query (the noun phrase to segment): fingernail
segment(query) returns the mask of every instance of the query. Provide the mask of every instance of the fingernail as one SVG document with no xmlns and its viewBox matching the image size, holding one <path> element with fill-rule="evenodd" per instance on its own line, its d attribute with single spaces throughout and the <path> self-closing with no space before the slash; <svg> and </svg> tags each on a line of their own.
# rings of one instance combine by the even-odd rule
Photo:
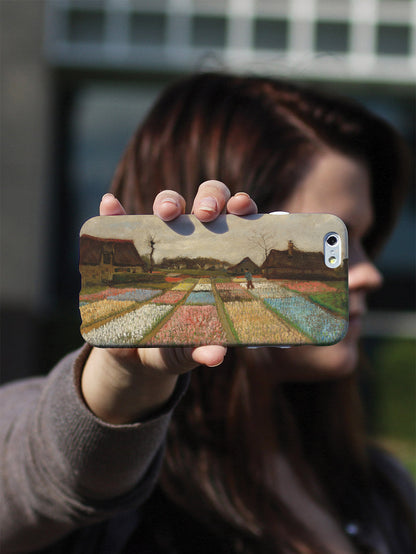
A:
<svg viewBox="0 0 416 554">
<path fill-rule="evenodd" d="M 107 199 L 113 199 L 114 197 L 115 196 L 111 193 L 108 192 L 106 193 L 102 196 L 102 200 Z"/>
<path fill-rule="evenodd" d="M 176 207 L 180 207 L 180 206 L 179 202 L 175 199 L 170 197 L 164 197 L 161 203 L 162 205 L 165 204 L 173 205 Z"/>
<path fill-rule="evenodd" d="M 224 361 L 222 358 L 222 360 L 214 364 L 207 365 L 209 366 L 207 367 L 214 368 L 220 366 L 223 362 Z"/>
<path fill-rule="evenodd" d="M 204 211 L 212 213 L 218 211 L 218 204 L 216 198 L 212 197 L 206 197 L 201 200 L 201 201 L 198 206 L 198 209 Z"/>
<path fill-rule="evenodd" d="M 250 198 L 249 194 L 245 192 L 238 192 L 233 196 L 235 197 L 240 196 L 244 196 Z"/>
</svg>

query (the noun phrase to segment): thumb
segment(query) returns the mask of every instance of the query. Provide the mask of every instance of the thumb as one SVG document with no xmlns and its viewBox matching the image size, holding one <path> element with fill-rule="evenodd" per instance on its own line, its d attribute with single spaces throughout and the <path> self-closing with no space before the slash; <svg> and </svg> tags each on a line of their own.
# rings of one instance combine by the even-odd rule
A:
<svg viewBox="0 0 416 554">
<path fill-rule="evenodd" d="M 141 363 L 149 367 L 153 367 L 172 374 L 180 374 L 191 370 L 200 365 L 205 365 L 211 367 L 216 367 L 222 363 L 227 350 L 225 347 L 218 345 L 208 345 L 194 348 L 186 347 L 179 347 L 163 349 L 164 348 L 149 348 L 151 349 L 142 348 L 138 349 Z"/>
<path fill-rule="evenodd" d="M 192 352 L 192 359 L 200 365 L 205 365 L 209 367 L 215 367 L 219 365 L 223 362 L 225 355 L 227 351 L 226 347 L 218 345 L 210 345 L 194 348 Z"/>
</svg>

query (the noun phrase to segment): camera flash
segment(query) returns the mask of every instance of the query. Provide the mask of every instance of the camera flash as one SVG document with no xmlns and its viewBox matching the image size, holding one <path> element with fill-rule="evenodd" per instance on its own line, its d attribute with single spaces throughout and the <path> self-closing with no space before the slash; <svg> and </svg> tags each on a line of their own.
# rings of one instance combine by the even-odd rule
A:
<svg viewBox="0 0 416 554">
<path fill-rule="evenodd" d="M 324 240 L 323 248 L 324 260 L 326 267 L 333 269 L 340 267 L 342 263 L 342 242 L 339 235 L 335 232 L 330 232 L 325 235 Z"/>
</svg>

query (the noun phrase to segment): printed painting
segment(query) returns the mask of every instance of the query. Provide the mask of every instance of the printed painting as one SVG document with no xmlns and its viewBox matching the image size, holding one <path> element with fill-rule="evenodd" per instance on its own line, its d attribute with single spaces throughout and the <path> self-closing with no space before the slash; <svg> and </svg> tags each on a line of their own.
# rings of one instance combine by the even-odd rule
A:
<svg viewBox="0 0 416 554">
<path fill-rule="evenodd" d="M 220 344 L 229 345 L 270 345 L 331 344 L 341 339 L 347 331 L 348 319 L 347 262 L 346 232 L 343 223 L 335 216 L 311 214 L 263 215 L 243 217 L 221 216 L 217 222 L 203 224 L 192 216 L 183 216 L 168 224 L 153 216 L 121 216 L 92 218 L 85 223 L 80 232 L 80 261 L 81 287 L 80 294 L 81 334 L 86 341 L 96 346 L 117 347 Z M 342 239 L 342 263 L 335 268 L 325 266 L 323 249 L 324 237 L 329 232 L 336 232 Z"/>
</svg>

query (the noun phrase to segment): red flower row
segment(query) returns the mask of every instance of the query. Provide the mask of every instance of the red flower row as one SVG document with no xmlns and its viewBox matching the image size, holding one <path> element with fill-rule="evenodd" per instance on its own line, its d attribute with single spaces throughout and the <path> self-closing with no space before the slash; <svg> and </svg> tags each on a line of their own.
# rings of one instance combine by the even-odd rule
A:
<svg viewBox="0 0 416 554">
<path fill-rule="evenodd" d="M 221 344 L 225 343 L 226 339 L 224 331 L 219 320 L 217 311 L 215 306 L 208 305 L 206 306 L 180 306 L 168 321 L 152 339 L 148 344 L 163 344 L 167 343 L 184 344 L 199 344 L 214 343 Z"/>
<path fill-rule="evenodd" d="M 336 290 L 335 288 L 330 286 L 323 282 L 317 281 L 295 281 L 293 282 L 287 282 L 284 286 L 288 289 L 303 293 L 307 293 L 307 294 L 311 293 L 320 292 L 331 292 Z"/>
</svg>

